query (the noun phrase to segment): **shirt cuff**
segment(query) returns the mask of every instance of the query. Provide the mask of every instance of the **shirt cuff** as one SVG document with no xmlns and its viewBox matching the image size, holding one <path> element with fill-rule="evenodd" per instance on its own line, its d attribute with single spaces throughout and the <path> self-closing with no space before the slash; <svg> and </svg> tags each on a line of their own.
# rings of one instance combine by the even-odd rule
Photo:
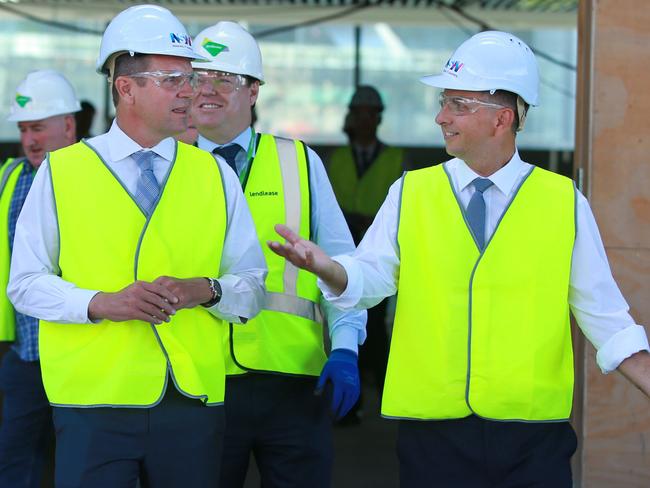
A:
<svg viewBox="0 0 650 488">
<path fill-rule="evenodd" d="M 338 296 L 334 294 L 331 290 L 322 280 L 318 279 L 317 284 L 321 290 L 324 298 L 339 309 L 344 310 L 351 310 L 357 305 L 361 297 L 363 284 L 361 273 L 358 272 L 358 266 L 352 257 L 345 255 L 341 255 L 331 258 L 340 264 L 345 270 L 347 275 L 348 281 L 346 289 Z"/>
<path fill-rule="evenodd" d="M 358 354 L 359 330 L 353 326 L 345 325 L 340 325 L 332 331 L 331 344 L 331 350 L 338 349 L 348 349 Z"/>
<path fill-rule="evenodd" d="M 596 357 L 597 364 L 601 368 L 602 372 L 606 374 L 617 369 L 621 362 L 637 352 L 644 350 L 648 351 L 650 350 L 646 333 L 644 327 L 635 324 L 619 331 L 606 342 L 598 351 Z"/>
<path fill-rule="evenodd" d="M 89 318 L 88 313 L 89 303 L 100 291 L 76 288 L 69 291 L 65 301 L 66 307 L 65 305 L 66 311 L 65 312 L 66 322 L 84 324 L 96 324 L 101 322 L 102 320 L 93 321 Z"/>
<path fill-rule="evenodd" d="M 261 305 L 259 297 L 253 296 L 253 292 L 247 293 L 238 293 L 236 288 L 239 280 L 235 275 L 225 275 L 217 278 L 222 290 L 221 300 L 218 303 L 206 309 L 214 316 L 226 322 L 239 324 L 244 323 L 250 318 L 255 316 L 259 312 Z"/>
</svg>

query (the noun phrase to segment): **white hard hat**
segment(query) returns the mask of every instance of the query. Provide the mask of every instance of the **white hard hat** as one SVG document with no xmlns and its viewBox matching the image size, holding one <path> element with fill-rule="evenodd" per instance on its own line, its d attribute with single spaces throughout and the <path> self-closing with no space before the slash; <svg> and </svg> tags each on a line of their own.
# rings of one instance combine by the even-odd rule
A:
<svg viewBox="0 0 650 488">
<path fill-rule="evenodd" d="M 537 64 L 532 50 L 520 39 L 509 33 L 497 31 L 487 31 L 476 34 L 459 46 L 445 65 L 441 74 L 422 77 L 421 82 L 437 88 L 473 91 L 489 91 L 504 90 L 517 94 L 528 104 L 532 106 L 538 105 L 538 97 L 539 77 Z"/>
<path fill-rule="evenodd" d="M 167 9 L 156 5 L 137 5 L 129 8 L 119 13 L 108 25 L 101 40 L 100 51 L 96 66 L 97 72 L 108 74 L 109 68 L 107 61 L 118 54 L 125 53 L 153 54 L 175 56 L 196 59 L 201 58 L 193 52 L 191 39 L 182 23 Z"/>
<path fill-rule="evenodd" d="M 73 87 L 63 75 L 53 70 L 31 71 L 18 86 L 10 108 L 10 114 L 7 118 L 8 121 L 19 122 L 42 120 L 53 116 L 73 113 L 81 110 L 80 104 L 76 97 Z"/>
<path fill-rule="evenodd" d="M 257 43 L 253 36 L 238 23 L 230 21 L 222 21 L 203 30 L 194 39 L 194 53 L 209 60 L 209 63 L 194 63 L 193 68 L 215 70 L 235 74 L 246 75 L 259 80 L 260 84 L 264 83 L 261 52 Z"/>
</svg>

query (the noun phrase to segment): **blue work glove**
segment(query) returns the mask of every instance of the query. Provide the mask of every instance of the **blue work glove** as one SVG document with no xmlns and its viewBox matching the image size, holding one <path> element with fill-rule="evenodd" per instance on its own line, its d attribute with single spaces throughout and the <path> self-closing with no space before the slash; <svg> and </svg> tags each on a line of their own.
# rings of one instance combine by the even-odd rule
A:
<svg viewBox="0 0 650 488">
<path fill-rule="evenodd" d="M 360 392 L 360 380 L 356 353 L 347 349 L 334 349 L 331 353 L 322 371 L 317 384 L 316 391 L 317 395 L 322 393 L 328 381 L 332 384 L 331 412 L 336 419 L 340 419 L 352 408 L 359 398 Z"/>
</svg>

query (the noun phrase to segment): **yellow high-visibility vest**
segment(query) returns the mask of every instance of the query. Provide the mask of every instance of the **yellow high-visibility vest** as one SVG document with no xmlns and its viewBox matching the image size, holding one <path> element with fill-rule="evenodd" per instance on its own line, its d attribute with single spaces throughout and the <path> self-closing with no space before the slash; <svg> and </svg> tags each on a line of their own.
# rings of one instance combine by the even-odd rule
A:
<svg viewBox="0 0 650 488">
<path fill-rule="evenodd" d="M 573 364 L 568 299 L 571 262 L 575 236 L 575 189 L 571 180 L 538 168 L 534 169 L 523 182 L 483 252 L 477 248 L 450 180 L 443 165 L 406 173 L 403 184 L 398 233 L 400 268 L 397 307 L 381 413 L 387 417 L 422 419 L 460 418 L 473 414 L 491 420 L 556 421 L 568 419 L 571 411 L 573 387 Z"/>
<path fill-rule="evenodd" d="M 59 265 L 62 278 L 83 289 L 117 292 L 137 280 L 152 281 L 162 275 L 185 278 L 218 276 L 227 223 L 226 202 L 220 171 L 213 157 L 208 153 L 180 142 L 152 215 L 148 218 L 94 150 L 82 142 L 50 153 L 50 164 L 60 237 Z M 169 323 L 155 325 L 140 321 L 112 322 L 105 320 L 97 324 L 61 324 L 41 321 L 39 339 L 43 380 L 50 404 L 66 406 L 152 406 L 161 400 L 168 376 L 184 395 L 200 399 L 207 404 L 221 404 L 224 398 L 225 377 L 222 351 L 224 324 L 202 307 L 178 310 Z"/>
<path fill-rule="evenodd" d="M 6 291 L 8 285 L 11 256 L 9 244 L 9 230 L 8 226 L 9 218 L 9 211 L 15 188 L 23 165 L 24 158 L 18 159 L 8 159 L 4 164 L 0 170 L 0 224 L 0 269 L 0 285 L 2 292 L 0 295 L 0 341 L 14 341 L 16 333 L 14 308 L 7 296 Z"/>
<path fill-rule="evenodd" d="M 265 304 L 260 314 L 243 325 L 231 324 L 227 347 L 232 353 L 226 360 L 227 375 L 241 374 L 247 371 L 258 371 L 315 376 L 319 375 L 326 360 L 323 341 L 323 321 L 319 305 L 321 294 L 316 284 L 316 275 L 299 269 L 269 249 L 265 242 L 279 239 L 273 225 L 280 223 L 287 225 L 305 239 L 310 239 L 310 193 L 308 160 L 304 144 L 299 141 L 290 140 L 262 134 L 244 188 L 244 192 L 256 227 L 259 240 L 265 256 L 268 269 Z"/>
<path fill-rule="evenodd" d="M 328 168 L 329 177 L 338 202 L 344 212 L 355 213 L 370 217 L 374 217 L 387 196 L 390 185 L 399 178 L 403 170 L 404 153 L 403 149 L 394 147 L 384 147 L 380 152 L 377 158 L 364 174 L 359 179 L 352 151 L 350 146 L 337 148 L 332 155 Z"/>
</svg>

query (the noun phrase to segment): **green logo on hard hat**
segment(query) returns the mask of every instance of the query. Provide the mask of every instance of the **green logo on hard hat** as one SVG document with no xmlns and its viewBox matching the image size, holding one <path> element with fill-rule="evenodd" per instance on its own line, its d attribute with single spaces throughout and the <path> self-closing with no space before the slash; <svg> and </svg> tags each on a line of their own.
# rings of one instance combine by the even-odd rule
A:
<svg viewBox="0 0 650 488">
<path fill-rule="evenodd" d="M 26 104 L 32 100 L 32 98 L 27 96 L 19 95 L 21 94 L 17 93 L 15 99 L 16 103 L 22 108 L 24 108 Z"/>
<path fill-rule="evenodd" d="M 206 38 L 202 43 L 202 47 L 211 55 L 215 57 L 223 51 L 228 49 L 227 46 L 210 40 Z"/>
</svg>

